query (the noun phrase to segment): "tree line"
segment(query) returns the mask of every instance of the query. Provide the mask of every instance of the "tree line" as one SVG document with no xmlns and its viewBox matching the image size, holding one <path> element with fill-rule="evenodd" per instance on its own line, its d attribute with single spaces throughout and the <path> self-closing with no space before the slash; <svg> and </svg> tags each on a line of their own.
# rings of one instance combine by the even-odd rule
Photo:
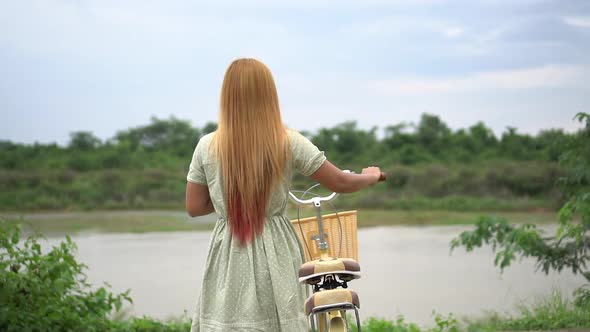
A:
<svg viewBox="0 0 590 332">
<path fill-rule="evenodd" d="M 567 133 L 560 129 L 545 129 L 534 135 L 525 134 L 510 126 L 499 137 L 481 121 L 468 128 L 453 130 L 437 116 L 424 113 L 417 124 L 397 124 L 379 128 L 361 129 L 353 121 L 319 129 L 313 132 L 302 130 L 340 168 L 355 169 L 371 164 L 380 165 L 390 176 L 386 186 L 378 186 L 362 195 L 351 195 L 341 200 L 344 204 L 366 207 L 473 210 L 481 209 L 500 210 L 549 208 L 559 206 L 560 194 L 554 183 L 564 171 L 557 164 L 563 146 L 577 134 Z M 201 137 L 216 130 L 216 123 L 210 123 L 197 127 L 177 118 L 159 119 L 154 117 L 149 124 L 119 131 L 111 139 L 101 140 L 89 131 L 72 132 L 67 145 L 49 144 L 23 144 L 0 140 L 0 210 L 14 209 L 115 208 L 180 208 L 184 201 L 185 177 L 195 145 Z M 309 182 L 298 176 L 293 184 L 297 188 L 304 188 Z"/>
<path fill-rule="evenodd" d="M 366 130 L 358 127 L 355 121 L 345 122 L 332 127 L 322 128 L 314 132 L 302 130 L 320 149 L 325 150 L 330 160 L 344 167 L 362 165 L 367 163 L 412 165 L 436 162 L 449 163 L 470 163 L 493 160 L 539 161 L 556 162 L 560 154 L 560 143 L 572 136 L 561 129 L 546 129 L 535 135 L 521 133 L 515 128 L 509 127 L 498 137 L 484 123 L 479 122 L 468 128 L 453 130 L 436 115 L 423 114 L 417 124 L 401 123 L 384 127 L 380 136 L 377 127 Z M 103 141 L 90 132 L 80 131 L 71 133 L 67 146 L 50 143 L 21 144 L 8 141 L 0 141 L 0 170 L 65 169 L 84 171 L 107 169 L 143 169 L 154 168 L 175 169 L 185 167 L 199 138 L 216 130 L 216 123 L 208 123 L 201 127 L 193 127 L 190 122 L 174 118 L 160 119 L 154 117 L 149 124 L 120 131 L 111 138 Z"/>
</svg>

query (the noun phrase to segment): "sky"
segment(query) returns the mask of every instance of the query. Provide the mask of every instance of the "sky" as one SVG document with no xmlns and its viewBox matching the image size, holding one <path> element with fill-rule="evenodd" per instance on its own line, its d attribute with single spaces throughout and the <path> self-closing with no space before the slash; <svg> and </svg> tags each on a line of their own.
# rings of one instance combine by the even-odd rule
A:
<svg viewBox="0 0 590 332">
<path fill-rule="evenodd" d="M 453 129 L 466 128 L 481 120 L 499 135 L 510 126 L 523 133 L 536 134 L 542 129 L 559 128 L 572 131 L 580 126 L 572 119 L 577 112 L 590 112 L 590 1 L 492 0 L 324 0 L 217 0 L 213 1 L 171 0 L 154 1 L 146 0 L 0 0 L 0 140 L 66 144 L 72 131 L 90 131 L 103 140 L 112 137 L 117 131 L 150 123 L 150 117 L 184 119 L 199 127 L 217 119 L 219 94 L 224 72 L 233 59 L 252 56 L 266 63 L 275 76 L 284 122 L 291 128 L 311 131 L 354 119 L 361 128 L 418 122 L 422 113 L 437 114 Z"/>
</svg>

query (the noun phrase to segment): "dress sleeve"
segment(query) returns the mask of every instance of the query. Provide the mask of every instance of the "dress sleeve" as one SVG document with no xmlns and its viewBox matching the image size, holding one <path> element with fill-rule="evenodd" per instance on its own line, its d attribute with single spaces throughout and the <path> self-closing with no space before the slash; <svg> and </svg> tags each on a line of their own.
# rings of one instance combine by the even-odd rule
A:
<svg viewBox="0 0 590 332">
<path fill-rule="evenodd" d="M 309 176 L 316 172 L 326 160 L 324 152 L 319 150 L 309 139 L 297 132 L 293 131 L 291 136 L 292 160 L 293 166 L 295 170 L 305 176 Z"/>
<path fill-rule="evenodd" d="M 198 143 L 194 151 L 191 163 L 190 162 L 189 170 L 187 176 L 187 181 L 192 183 L 203 184 L 207 184 L 207 182 L 205 174 L 202 160 L 203 158 L 202 154 L 204 153 L 203 144 L 204 140 L 201 138 Z"/>
</svg>

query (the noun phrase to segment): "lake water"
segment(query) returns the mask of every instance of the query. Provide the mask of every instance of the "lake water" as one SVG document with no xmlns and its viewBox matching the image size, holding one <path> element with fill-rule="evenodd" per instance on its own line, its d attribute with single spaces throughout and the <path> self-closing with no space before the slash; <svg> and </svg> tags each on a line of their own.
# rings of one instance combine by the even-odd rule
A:
<svg viewBox="0 0 590 332">
<path fill-rule="evenodd" d="M 531 303 L 536 299 L 550 294 L 553 289 L 560 289 L 564 295 L 570 296 L 572 291 L 584 282 L 583 277 L 566 273 L 546 275 L 534 272 L 534 263 L 529 260 L 514 264 L 502 274 L 493 265 L 493 254 L 489 248 L 480 249 L 468 254 L 461 249 L 449 254 L 449 241 L 462 231 L 474 226 L 447 226 L 439 227 L 428 226 L 424 227 L 380 227 L 359 229 L 360 259 L 363 277 L 350 283 L 350 287 L 359 293 L 361 304 L 361 317 L 376 316 L 392 319 L 401 314 L 411 321 L 426 325 L 432 324 L 432 310 L 442 313 L 452 312 L 460 316 L 478 316 L 489 310 L 504 312 L 512 311 L 518 303 Z M 115 291 L 123 291 L 130 287 L 134 303 L 130 310 L 131 315 L 148 315 L 162 319 L 180 316 L 185 310 L 191 314 L 200 289 L 202 269 L 205 261 L 210 232 L 165 232 L 167 233 L 123 234 L 84 233 L 71 236 L 78 246 L 77 258 L 89 266 L 87 274 L 92 284 L 110 283 Z M 61 238 L 48 238 L 46 245 L 55 245 Z"/>
</svg>

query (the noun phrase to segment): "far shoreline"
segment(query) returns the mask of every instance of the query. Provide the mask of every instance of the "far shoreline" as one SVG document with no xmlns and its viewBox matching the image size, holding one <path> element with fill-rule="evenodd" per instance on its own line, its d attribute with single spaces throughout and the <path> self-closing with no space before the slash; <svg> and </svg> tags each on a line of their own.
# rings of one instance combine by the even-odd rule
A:
<svg viewBox="0 0 590 332">
<path fill-rule="evenodd" d="M 217 219 L 215 214 L 194 218 L 190 218 L 183 210 L 159 210 L 102 210 L 80 211 L 41 211 L 18 213 L 20 212 L 0 212 L 0 220 L 25 224 L 26 228 L 34 228 L 45 234 L 61 233 L 65 234 L 86 231 L 91 231 L 101 233 L 138 233 L 180 231 L 211 231 Z M 385 226 L 446 226 L 475 224 L 480 216 L 493 216 L 505 218 L 512 223 L 519 223 L 548 224 L 557 223 L 557 213 L 553 211 L 496 211 L 466 212 L 439 210 L 393 210 L 371 209 L 358 209 L 358 228 Z M 300 218 L 316 215 L 314 210 L 309 209 L 301 210 Z M 288 209 L 287 216 L 292 220 L 296 218 L 296 209 Z M 326 208 L 325 214 L 333 213 Z M 350 209 L 342 209 L 338 212 L 343 212 Z"/>
</svg>

